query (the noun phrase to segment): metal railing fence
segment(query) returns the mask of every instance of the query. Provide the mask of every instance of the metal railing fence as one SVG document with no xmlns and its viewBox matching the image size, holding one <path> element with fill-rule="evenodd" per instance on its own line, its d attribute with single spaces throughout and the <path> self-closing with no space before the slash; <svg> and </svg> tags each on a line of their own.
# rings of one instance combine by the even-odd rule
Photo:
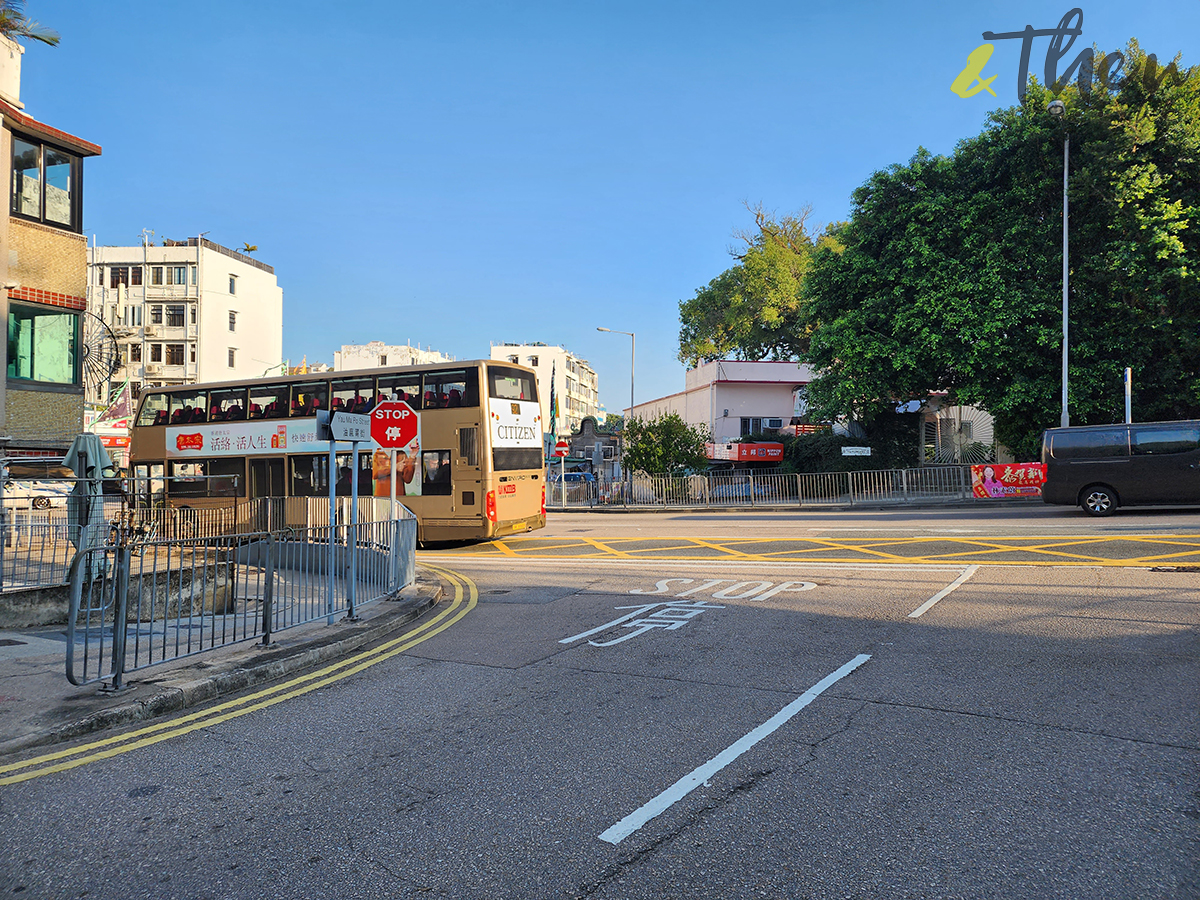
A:
<svg viewBox="0 0 1200 900">
<path fill-rule="evenodd" d="M 192 539 L 131 539 L 123 532 L 104 545 L 80 551 L 71 563 L 66 668 L 67 679 L 75 686 L 108 679 L 118 689 L 126 673 L 230 644 L 256 639 L 268 644 L 273 633 L 324 617 L 330 624 L 338 614 L 351 617 L 362 605 L 394 594 L 415 579 L 416 519 L 409 514 L 403 518 L 336 526 L 331 553 L 329 526 Z"/>
<path fill-rule="evenodd" d="M 707 507 L 800 505 L 805 506 L 840 506 L 954 502 L 972 499 L 970 466 L 939 466 L 934 467 L 830 473 L 722 472 L 676 477 L 635 474 L 630 482 L 604 479 L 591 482 L 549 482 L 547 493 L 547 508 L 612 506 L 637 507 Z"/>
</svg>

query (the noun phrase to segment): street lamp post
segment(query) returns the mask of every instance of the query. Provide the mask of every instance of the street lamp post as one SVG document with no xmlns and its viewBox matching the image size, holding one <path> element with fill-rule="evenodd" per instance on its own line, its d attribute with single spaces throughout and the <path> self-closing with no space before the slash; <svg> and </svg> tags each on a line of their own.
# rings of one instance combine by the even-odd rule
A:
<svg viewBox="0 0 1200 900">
<path fill-rule="evenodd" d="M 634 407 L 634 387 L 635 365 L 635 334 L 632 332 L 627 332 L 601 327 L 597 327 L 597 331 L 608 333 L 618 333 L 628 335 L 631 339 L 631 375 L 630 398 L 630 411 L 629 418 L 632 419 Z M 628 447 L 628 422 L 625 422 L 626 433 L 625 440 Z M 628 466 L 625 466 L 628 474 Z M 631 479 L 631 473 L 627 476 Z"/>
<path fill-rule="evenodd" d="M 1064 102 L 1057 99 L 1049 103 L 1047 109 L 1049 113 L 1063 123 L 1063 208 L 1062 253 L 1062 330 L 1063 334 L 1062 353 L 1061 427 L 1069 427 L 1068 394 L 1068 329 L 1069 263 L 1068 238 L 1069 218 L 1068 196 L 1069 160 L 1069 133 L 1066 129 L 1064 116 L 1066 109 Z"/>
</svg>

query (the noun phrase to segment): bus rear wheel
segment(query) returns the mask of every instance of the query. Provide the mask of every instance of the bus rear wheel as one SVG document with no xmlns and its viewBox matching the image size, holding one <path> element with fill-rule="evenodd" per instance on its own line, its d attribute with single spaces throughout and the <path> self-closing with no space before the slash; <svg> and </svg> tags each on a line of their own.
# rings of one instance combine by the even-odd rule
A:
<svg viewBox="0 0 1200 900">
<path fill-rule="evenodd" d="M 1106 485 L 1093 485 L 1087 487 L 1081 492 L 1079 504 L 1086 513 L 1092 516 L 1102 517 L 1112 515 L 1118 505 L 1118 500 L 1115 491 Z"/>
</svg>

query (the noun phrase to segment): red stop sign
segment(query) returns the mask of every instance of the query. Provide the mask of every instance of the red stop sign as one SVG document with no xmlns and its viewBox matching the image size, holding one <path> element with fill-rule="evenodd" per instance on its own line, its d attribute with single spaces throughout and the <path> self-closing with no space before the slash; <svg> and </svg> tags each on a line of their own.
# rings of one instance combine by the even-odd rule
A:
<svg viewBox="0 0 1200 900">
<path fill-rule="evenodd" d="M 406 401 L 382 401 L 371 412 L 371 436 L 375 443 L 386 449 L 404 448 L 418 435 L 418 417 L 416 412 Z"/>
</svg>

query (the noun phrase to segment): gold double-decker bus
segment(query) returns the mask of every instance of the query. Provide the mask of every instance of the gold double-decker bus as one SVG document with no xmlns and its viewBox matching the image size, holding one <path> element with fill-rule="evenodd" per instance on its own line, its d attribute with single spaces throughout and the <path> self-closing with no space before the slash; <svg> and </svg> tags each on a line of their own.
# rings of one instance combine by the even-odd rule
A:
<svg viewBox="0 0 1200 900">
<path fill-rule="evenodd" d="M 293 526 L 313 524 L 312 503 L 293 498 L 328 498 L 331 476 L 338 497 L 350 497 L 356 477 L 360 497 L 390 498 L 393 454 L 368 441 L 360 446 L 358 473 L 353 472 L 349 445 L 337 445 L 335 473 L 329 473 L 329 442 L 317 440 L 317 411 L 369 413 L 383 400 L 401 400 L 411 406 L 418 419 L 417 435 L 395 454 L 397 499 L 417 516 L 420 541 L 487 539 L 545 527 L 543 426 L 534 371 L 511 364 L 479 360 L 449 364 L 395 367 L 145 389 L 142 393 L 131 435 L 130 467 L 139 506 L 270 509 L 272 523 Z"/>
</svg>

